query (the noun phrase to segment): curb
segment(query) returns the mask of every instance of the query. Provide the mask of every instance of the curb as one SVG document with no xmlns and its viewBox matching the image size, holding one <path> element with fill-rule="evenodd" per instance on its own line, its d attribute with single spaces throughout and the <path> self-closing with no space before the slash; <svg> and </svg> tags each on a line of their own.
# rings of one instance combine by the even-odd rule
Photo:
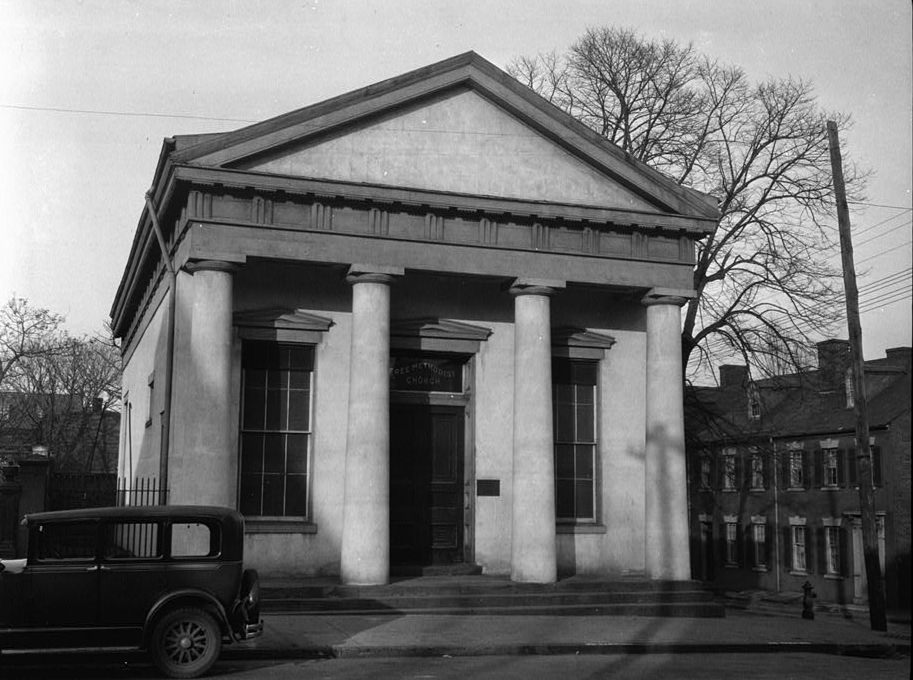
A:
<svg viewBox="0 0 913 680">
<path fill-rule="evenodd" d="M 890 658 L 898 656 L 910 656 L 911 644 L 865 644 L 800 642 L 790 641 L 759 643 L 608 643 L 586 644 L 568 643 L 465 645 L 379 645 L 375 646 L 331 645 L 280 649 L 224 648 L 221 657 L 228 660 L 363 658 L 502 656 L 591 655 L 683 654 L 708 653 L 732 654 L 747 653 L 810 653 L 871 658 Z"/>
</svg>

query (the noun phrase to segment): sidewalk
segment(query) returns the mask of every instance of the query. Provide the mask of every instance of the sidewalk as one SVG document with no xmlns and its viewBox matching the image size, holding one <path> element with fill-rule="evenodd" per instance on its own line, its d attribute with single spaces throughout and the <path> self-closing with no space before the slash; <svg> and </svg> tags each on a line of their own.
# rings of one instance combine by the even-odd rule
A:
<svg viewBox="0 0 913 680">
<path fill-rule="evenodd" d="M 726 653 L 810 652 L 884 657 L 899 654 L 910 655 L 910 624 L 890 624 L 888 633 L 871 632 L 866 618 L 848 619 L 836 614 L 818 613 L 815 620 L 803 620 L 797 612 L 757 612 L 729 609 L 726 618 L 661 618 L 626 616 L 521 616 L 420 614 L 352 615 L 264 614 L 265 631 L 262 637 L 246 643 L 225 647 L 223 657 L 236 659 L 269 658 L 524 655 L 565 654 Z"/>
</svg>

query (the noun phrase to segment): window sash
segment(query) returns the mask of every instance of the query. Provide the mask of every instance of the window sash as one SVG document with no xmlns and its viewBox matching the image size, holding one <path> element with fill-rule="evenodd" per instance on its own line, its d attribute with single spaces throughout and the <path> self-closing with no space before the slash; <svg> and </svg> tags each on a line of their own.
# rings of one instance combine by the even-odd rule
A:
<svg viewBox="0 0 913 680">
<path fill-rule="evenodd" d="M 766 566 L 767 559 L 766 526 L 760 523 L 756 523 L 752 525 L 754 552 L 754 562 L 756 567 L 762 567 Z"/>
<path fill-rule="evenodd" d="M 725 526 L 726 534 L 726 540 L 725 544 L 726 550 L 726 563 L 732 565 L 737 564 L 738 529 L 737 524 L 733 522 L 727 522 Z"/>
<path fill-rule="evenodd" d="M 802 488 L 804 485 L 804 457 L 802 451 L 791 451 L 789 461 L 790 466 L 789 471 L 790 476 L 788 485 L 792 488 Z"/>
<path fill-rule="evenodd" d="M 806 528 L 803 526 L 791 526 L 792 540 L 792 567 L 794 571 L 804 572 L 807 570 L 806 551 Z"/>
<path fill-rule="evenodd" d="M 567 522 L 596 522 L 596 479 L 597 461 L 596 422 L 597 418 L 596 397 L 596 366 L 594 362 L 561 360 L 554 362 L 553 379 L 554 456 L 556 503 L 556 520 Z"/>
<path fill-rule="evenodd" d="M 835 526 L 826 526 L 825 532 L 826 573 L 832 575 L 839 575 L 841 570 L 840 567 L 841 563 L 840 546 L 840 528 Z"/>
<path fill-rule="evenodd" d="M 313 380 L 313 348 L 309 346 L 250 341 L 245 343 L 242 366 L 242 394 L 239 477 L 239 508 L 244 515 L 256 517 L 308 517 L 308 478 L 310 458 Z"/>
</svg>

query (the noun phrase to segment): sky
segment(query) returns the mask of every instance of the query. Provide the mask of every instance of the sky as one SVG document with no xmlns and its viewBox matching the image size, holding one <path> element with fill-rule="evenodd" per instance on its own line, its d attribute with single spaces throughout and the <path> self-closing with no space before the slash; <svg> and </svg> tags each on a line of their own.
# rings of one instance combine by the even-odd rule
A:
<svg viewBox="0 0 913 680">
<path fill-rule="evenodd" d="M 568 48 L 588 27 L 614 26 L 630 28 L 649 38 L 671 38 L 745 70 L 754 81 L 790 75 L 812 81 L 824 110 L 849 113 L 856 124 L 840 138 L 844 157 L 873 172 L 863 205 L 854 205 L 851 217 L 861 298 L 865 358 L 881 358 L 886 348 L 911 345 L 911 188 L 913 184 L 913 46 L 910 0 L 677 0 L 387 0 L 236 0 L 0 0 L 0 304 L 15 295 L 65 316 L 67 329 L 74 334 L 99 332 L 109 315 L 164 136 L 226 131 L 293 110 L 472 49 L 502 69 L 515 57 Z"/>
</svg>

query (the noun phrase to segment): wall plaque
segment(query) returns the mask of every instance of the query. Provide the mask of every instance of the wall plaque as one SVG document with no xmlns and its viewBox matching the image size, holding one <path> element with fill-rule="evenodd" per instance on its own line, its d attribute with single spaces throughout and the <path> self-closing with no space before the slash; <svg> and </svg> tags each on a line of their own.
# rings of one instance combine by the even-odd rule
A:
<svg viewBox="0 0 913 680">
<path fill-rule="evenodd" d="M 426 392 L 445 392 L 462 393 L 462 386 L 463 364 L 462 360 L 445 357 L 413 356 L 391 356 L 390 384 L 391 390 Z"/>
</svg>

